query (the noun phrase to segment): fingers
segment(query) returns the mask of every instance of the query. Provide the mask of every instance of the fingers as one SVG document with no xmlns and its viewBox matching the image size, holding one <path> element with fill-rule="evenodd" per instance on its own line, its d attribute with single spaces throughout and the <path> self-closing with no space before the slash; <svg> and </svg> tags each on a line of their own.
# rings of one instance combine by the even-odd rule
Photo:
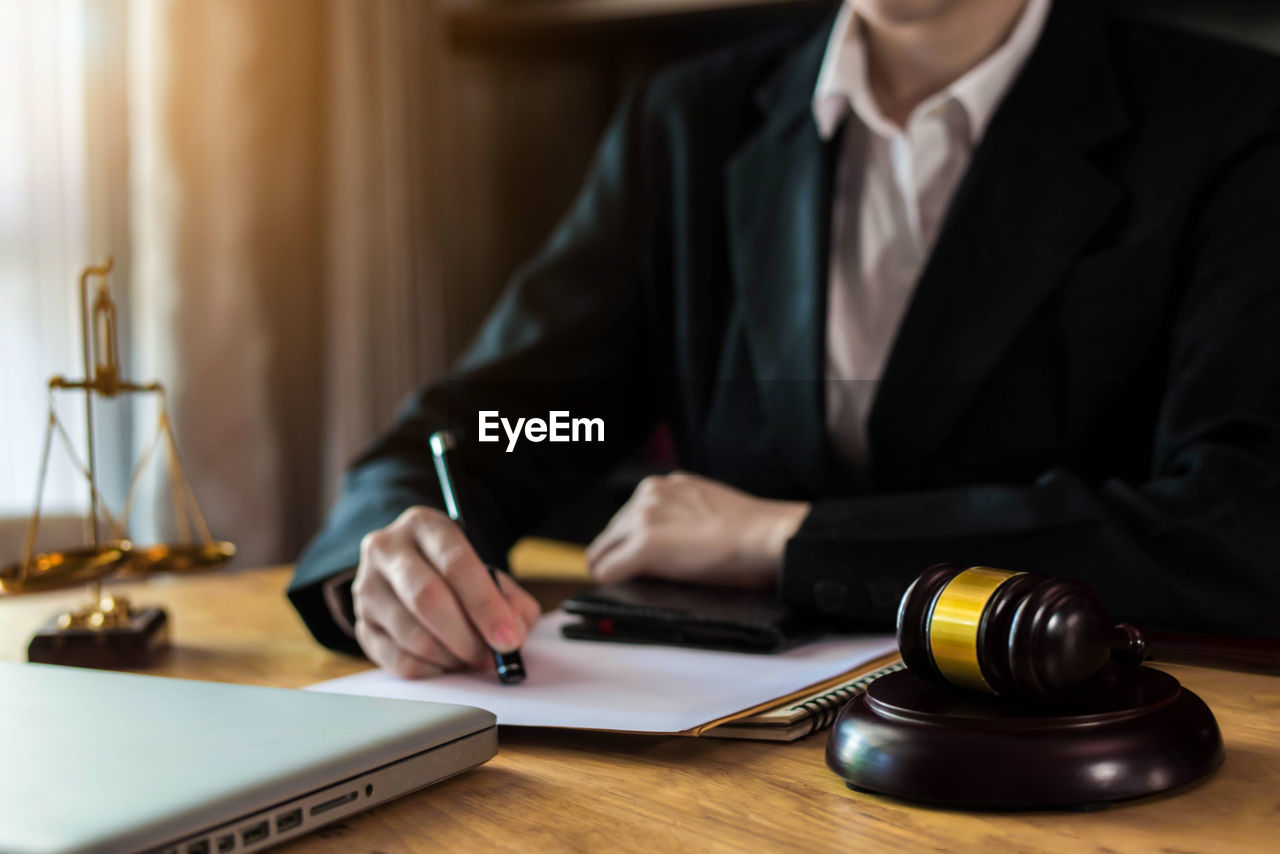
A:
<svg viewBox="0 0 1280 854">
<path fill-rule="evenodd" d="M 494 576 L 480 560 L 459 528 L 441 512 L 418 506 L 407 511 L 391 525 L 368 534 L 361 543 L 361 558 L 353 588 L 359 642 L 371 659 L 398 674 L 415 677 L 464 668 L 488 666 L 491 649 L 507 652 L 519 647 L 541 614 L 535 599 L 503 572 Z"/>
<path fill-rule="evenodd" d="M 642 479 L 627 502 L 617 511 L 606 526 L 587 548 L 586 557 L 593 574 L 598 576 L 597 568 L 608 552 L 618 547 L 634 528 L 637 516 L 641 515 L 647 510 L 660 506 L 669 479 L 653 474 Z"/>
<path fill-rule="evenodd" d="M 412 533 L 423 555 L 445 582 L 472 626 L 478 629 L 489 647 L 500 652 L 512 652 L 522 643 L 527 632 L 525 623 L 500 592 L 489 570 L 481 561 L 460 529 L 436 511 L 421 508 L 426 514 L 420 514 L 412 526 Z"/>
<path fill-rule="evenodd" d="M 425 626 L 406 608 L 390 585 L 385 575 L 376 574 L 362 588 L 362 594 L 354 599 L 357 619 L 377 626 L 388 634 L 398 648 L 442 670 L 455 670 L 481 663 L 485 660 L 476 641 L 477 653 L 471 658 L 461 657 L 439 636 Z M 460 645 L 455 637 L 453 647 Z"/>
<path fill-rule="evenodd" d="M 516 580 L 506 573 L 499 573 L 498 578 L 502 593 L 515 611 L 519 615 L 527 630 L 531 630 L 537 622 L 541 615 L 541 607 L 533 596 L 523 589 Z"/>
<path fill-rule="evenodd" d="M 625 535 L 626 529 L 626 520 L 633 508 L 635 496 L 634 492 L 632 497 L 620 508 L 614 514 L 604 528 L 587 547 L 586 554 L 588 565 L 593 567 L 600 558 L 611 548 L 617 545 Z"/>
<path fill-rule="evenodd" d="M 375 624 L 358 619 L 355 628 L 356 638 L 362 649 L 371 660 L 402 678 L 415 679 L 437 675 L 442 671 L 440 667 L 422 660 L 401 648 L 392 640 L 386 630 Z"/>
<path fill-rule="evenodd" d="M 407 536 L 391 555 L 383 558 L 381 576 L 394 593 L 395 598 L 407 617 L 440 642 L 456 660 L 473 665 L 481 664 L 489 658 L 484 642 L 470 622 L 446 580 L 420 554 L 412 537 Z M 406 645 L 389 621 L 381 621 L 402 644 Z"/>
<path fill-rule="evenodd" d="M 389 667 L 402 651 L 434 667 L 437 671 L 486 666 L 490 657 L 485 641 L 466 614 L 448 582 L 420 551 L 414 528 L 442 526 L 457 529 L 443 514 L 420 507 L 405 512 L 393 524 L 368 534 L 361 543 L 361 559 L 353 587 L 354 602 L 358 618 L 367 624 L 361 633 L 368 643 L 364 650 L 379 663 Z M 387 649 L 375 627 L 395 646 Z M 411 661 L 399 669 L 418 671 Z"/>
<path fill-rule="evenodd" d="M 588 546 L 586 554 L 589 569 L 593 575 L 598 575 L 598 566 L 605 556 L 623 542 L 630 530 L 629 519 L 632 506 L 629 502 L 619 510 L 605 527 Z"/>
<path fill-rule="evenodd" d="M 586 555 L 592 575 L 600 582 L 621 581 L 641 574 L 649 563 L 651 531 L 659 522 L 676 491 L 685 485 L 685 481 L 692 477 L 680 471 L 665 476 L 651 475 L 641 480 L 630 498 L 588 547 Z"/>
<path fill-rule="evenodd" d="M 658 563 L 654 558 L 654 549 L 648 537 L 636 534 L 623 539 L 616 547 L 609 550 L 592 568 L 593 574 L 600 583 L 612 583 L 630 579 L 659 568 Z"/>
</svg>

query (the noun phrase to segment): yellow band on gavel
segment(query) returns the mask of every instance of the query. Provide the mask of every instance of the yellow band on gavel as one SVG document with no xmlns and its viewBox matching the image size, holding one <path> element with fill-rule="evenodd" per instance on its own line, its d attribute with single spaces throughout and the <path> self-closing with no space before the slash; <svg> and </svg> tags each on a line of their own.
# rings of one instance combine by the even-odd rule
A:
<svg viewBox="0 0 1280 854">
<path fill-rule="evenodd" d="M 947 681 L 957 685 L 994 693 L 981 671 L 978 653 L 978 634 L 984 609 L 991 597 L 1002 584 L 1019 573 L 979 566 L 967 569 L 956 576 L 943 588 L 936 601 L 929 622 L 929 646 L 935 665 Z"/>
</svg>

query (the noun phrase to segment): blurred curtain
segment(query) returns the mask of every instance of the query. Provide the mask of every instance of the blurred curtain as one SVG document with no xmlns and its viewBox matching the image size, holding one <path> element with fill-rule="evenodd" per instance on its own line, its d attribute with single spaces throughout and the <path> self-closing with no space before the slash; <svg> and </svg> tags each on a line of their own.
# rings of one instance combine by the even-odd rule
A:
<svg viewBox="0 0 1280 854">
<path fill-rule="evenodd" d="M 121 178 L 125 142 L 121 79 L 123 75 L 123 0 L 8 0 L 0 3 L 0 267 L 0 566 L 18 559 L 35 496 L 47 402 L 47 381 L 51 375 L 79 376 L 81 361 L 76 282 L 79 269 L 100 259 L 118 242 L 124 243 L 125 184 Z M 88 502 L 87 484 L 62 447 L 54 447 L 45 483 L 43 521 L 37 543 L 41 548 L 60 548 L 81 543 Z M 77 394 L 59 395 L 58 410 L 78 459 L 85 459 L 82 398 Z M 128 420 L 122 407 L 100 407 L 97 415 L 111 437 L 97 446 L 108 455 L 127 445 Z M 109 499 L 122 498 L 122 467 L 103 460 L 100 483 Z M 117 270 L 128 270 L 127 252 L 117 253 Z"/>
<path fill-rule="evenodd" d="M 330 63 L 327 128 L 330 147 L 327 158 L 328 215 L 326 233 L 330 301 L 325 338 L 332 350 L 326 365 L 326 386 L 335 392 L 325 400 L 325 505 L 336 490 L 338 476 L 355 454 L 375 433 L 386 426 L 405 396 L 426 378 L 437 376 L 446 366 L 445 293 L 440 242 L 443 189 L 439 97 L 442 87 L 441 39 L 433 0 L 339 0 L 330 7 L 328 50 Z"/>
<path fill-rule="evenodd" d="M 159 377 L 171 390 L 171 408 L 185 466 L 215 536 L 238 542 L 241 566 L 291 560 L 320 521 L 341 470 L 363 443 L 390 419 L 401 398 L 418 382 L 442 369 L 441 288 L 433 242 L 437 204 L 432 113 L 436 35 L 432 3 L 409 0 L 155 0 L 131 5 L 132 291 L 134 374 Z M 147 482 L 134 528 L 139 540 L 166 536 L 168 500 L 161 477 Z M 135 431 L 135 452 L 146 442 L 146 429 Z"/>
</svg>

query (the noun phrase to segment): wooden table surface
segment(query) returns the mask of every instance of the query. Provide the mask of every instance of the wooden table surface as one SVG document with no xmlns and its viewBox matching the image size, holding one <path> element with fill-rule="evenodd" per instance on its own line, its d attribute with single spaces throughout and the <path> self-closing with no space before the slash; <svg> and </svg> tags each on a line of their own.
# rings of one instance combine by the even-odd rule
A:
<svg viewBox="0 0 1280 854">
<path fill-rule="evenodd" d="M 1280 679 L 1172 665 L 1166 668 L 1209 703 L 1217 717 L 1228 749 L 1225 765 L 1211 777 L 1184 790 L 1091 812 L 966 813 L 913 806 L 881 797 L 852 793 L 822 764 L 823 734 L 789 744 L 503 729 L 498 757 L 479 769 L 322 830 L 282 850 L 316 852 L 607 850 L 682 851 L 861 851 L 906 850 L 1222 852 L 1280 850 Z M 313 642 L 284 598 L 287 568 L 234 571 L 117 585 L 137 605 L 163 603 L 173 623 L 174 651 L 155 674 L 293 688 L 364 669 L 367 663 L 328 652 Z M 85 597 L 83 590 L 0 598 L 0 660 L 24 660 L 27 638 L 54 612 Z"/>
</svg>

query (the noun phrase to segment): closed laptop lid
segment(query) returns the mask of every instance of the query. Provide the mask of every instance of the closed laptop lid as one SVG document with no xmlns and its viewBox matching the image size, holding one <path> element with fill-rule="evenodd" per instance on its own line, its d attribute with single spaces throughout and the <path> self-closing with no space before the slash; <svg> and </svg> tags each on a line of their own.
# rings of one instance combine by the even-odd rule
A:
<svg viewBox="0 0 1280 854">
<path fill-rule="evenodd" d="M 133 675 L 44 665 L 0 663 L 0 852 L 76 850 L 89 847 L 116 850 L 142 849 L 198 828 L 209 826 L 495 726 L 492 713 L 463 706 L 390 700 Z"/>
</svg>

